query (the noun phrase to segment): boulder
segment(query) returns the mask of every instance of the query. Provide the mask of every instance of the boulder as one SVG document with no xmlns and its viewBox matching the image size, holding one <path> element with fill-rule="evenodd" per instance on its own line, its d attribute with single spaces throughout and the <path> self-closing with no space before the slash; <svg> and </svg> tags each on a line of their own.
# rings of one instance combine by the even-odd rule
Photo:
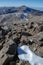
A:
<svg viewBox="0 0 43 65">
<path fill-rule="evenodd" d="M 0 65 L 6 65 L 7 61 L 8 63 L 9 58 L 6 54 L 4 55 L 0 58 Z"/>
<path fill-rule="evenodd" d="M 20 40 L 20 42 L 24 44 L 28 43 L 28 37 L 23 35 L 22 36 Z"/>
<path fill-rule="evenodd" d="M 8 50 L 6 54 L 8 55 L 10 60 L 14 60 L 13 59 L 16 54 L 17 50 L 17 46 L 14 41 L 10 39 L 7 43 L 8 47 L 9 46 Z"/>
<path fill-rule="evenodd" d="M 27 32 L 26 33 L 25 31 L 21 33 L 21 35 L 30 36 L 32 36 L 31 33 Z"/>
<path fill-rule="evenodd" d="M 10 61 L 10 65 L 16 65 L 16 62 L 12 61 L 11 63 Z"/>
<path fill-rule="evenodd" d="M 43 31 L 43 25 L 40 25 L 39 27 L 40 31 Z"/>
<path fill-rule="evenodd" d="M 43 57 L 43 47 L 39 47 L 41 48 L 38 48 L 39 56 L 42 57 Z"/>
</svg>

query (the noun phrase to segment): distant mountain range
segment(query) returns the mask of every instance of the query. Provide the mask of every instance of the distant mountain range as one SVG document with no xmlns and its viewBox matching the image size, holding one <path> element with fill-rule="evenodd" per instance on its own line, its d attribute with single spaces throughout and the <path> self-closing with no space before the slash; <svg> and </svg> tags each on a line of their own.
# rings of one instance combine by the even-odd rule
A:
<svg viewBox="0 0 43 65">
<path fill-rule="evenodd" d="M 43 11 L 36 10 L 25 6 L 20 6 L 22 7 L 0 7 L 0 15 L 4 14 L 17 13 L 30 13 L 36 15 L 43 15 Z"/>
<path fill-rule="evenodd" d="M 17 22 L 15 23 L 25 22 L 29 22 L 33 21 L 34 22 L 38 22 L 43 21 L 43 11 L 35 10 L 35 9 L 24 6 L 20 6 L 22 7 L 0 7 L 0 21 L 1 25 L 3 23 L 5 26 L 6 22 L 9 26 L 9 23 L 14 23 Z"/>
</svg>

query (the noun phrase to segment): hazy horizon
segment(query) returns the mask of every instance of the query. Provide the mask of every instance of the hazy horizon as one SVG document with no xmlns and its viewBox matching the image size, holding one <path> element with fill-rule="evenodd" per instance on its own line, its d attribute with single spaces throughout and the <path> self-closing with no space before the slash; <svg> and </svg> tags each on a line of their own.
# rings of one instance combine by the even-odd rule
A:
<svg viewBox="0 0 43 65">
<path fill-rule="evenodd" d="M 32 8 L 43 11 L 43 0 L 0 0 L 0 7 L 19 7 L 24 5 L 28 7 Z"/>
</svg>

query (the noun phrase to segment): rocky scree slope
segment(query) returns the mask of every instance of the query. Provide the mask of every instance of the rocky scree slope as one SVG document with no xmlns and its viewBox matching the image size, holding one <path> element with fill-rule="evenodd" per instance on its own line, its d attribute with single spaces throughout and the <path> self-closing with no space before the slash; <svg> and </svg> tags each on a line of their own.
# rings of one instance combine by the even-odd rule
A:
<svg viewBox="0 0 43 65">
<path fill-rule="evenodd" d="M 7 9 L 6 7 L 2 8 L 0 8 L 0 65 L 31 65 L 29 63 L 18 59 L 18 54 L 17 47 L 19 46 L 26 45 L 30 46 L 30 49 L 37 55 L 41 57 L 43 57 L 43 12 L 32 9 L 24 6 L 18 8 L 12 7 L 14 8 L 10 7 L 12 8 L 9 7 Z"/>
<path fill-rule="evenodd" d="M 25 64 L 26 65 L 30 65 L 28 62 L 22 61 L 18 59 L 18 55 L 17 48 L 19 46 L 26 45 L 30 46 L 30 49 L 37 55 L 41 57 L 43 57 L 43 22 L 38 22 L 40 23 L 36 22 L 30 22 L 32 23 L 29 22 L 27 23 L 13 23 L 15 24 L 12 23 L 11 25 L 11 22 L 9 27 L 8 25 L 10 24 L 6 25 L 8 24 L 4 25 L 1 26 L 0 24 L 0 65 L 15 65 L 13 64 L 18 65 L 24 65 Z M 1 63 L 1 61 L 2 61 L 2 62 Z"/>
</svg>

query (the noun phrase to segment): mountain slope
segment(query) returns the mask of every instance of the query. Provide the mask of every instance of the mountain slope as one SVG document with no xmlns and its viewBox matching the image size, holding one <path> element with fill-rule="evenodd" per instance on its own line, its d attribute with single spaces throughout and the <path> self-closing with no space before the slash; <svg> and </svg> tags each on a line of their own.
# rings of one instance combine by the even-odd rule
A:
<svg viewBox="0 0 43 65">
<path fill-rule="evenodd" d="M 25 6 L 20 6 L 22 7 L 0 7 L 0 15 L 4 14 L 15 13 L 19 12 L 19 13 L 23 12 L 24 13 L 31 13 L 37 15 L 42 15 L 43 13 L 43 11 L 36 10 Z"/>
</svg>

